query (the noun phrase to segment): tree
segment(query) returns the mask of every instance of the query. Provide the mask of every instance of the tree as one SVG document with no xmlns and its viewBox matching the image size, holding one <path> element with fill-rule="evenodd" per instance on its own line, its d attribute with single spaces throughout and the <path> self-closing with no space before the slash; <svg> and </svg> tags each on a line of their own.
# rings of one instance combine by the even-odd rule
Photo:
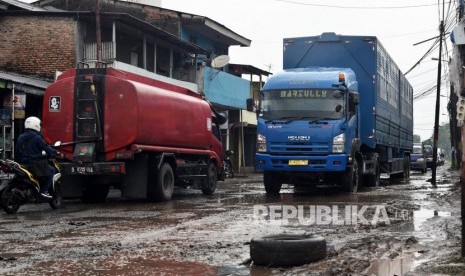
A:
<svg viewBox="0 0 465 276">
<path fill-rule="evenodd" d="M 416 143 L 421 143 L 421 136 L 419 135 L 414 134 L 413 137 L 413 142 Z"/>
</svg>

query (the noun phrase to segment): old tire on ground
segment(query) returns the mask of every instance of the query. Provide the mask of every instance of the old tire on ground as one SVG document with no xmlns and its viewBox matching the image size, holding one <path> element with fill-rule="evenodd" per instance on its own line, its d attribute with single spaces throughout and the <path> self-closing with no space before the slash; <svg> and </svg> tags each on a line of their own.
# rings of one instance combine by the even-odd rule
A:
<svg viewBox="0 0 465 276">
<path fill-rule="evenodd" d="M 14 186 L 15 185 L 8 185 L 3 191 L 1 194 L 0 201 L 1 206 L 4 211 L 9 214 L 14 214 L 17 212 L 21 205 L 15 200 L 15 196 L 13 192 Z"/>
<path fill-rule="evenodd" d="M 214 193 L 216 189 L 217 185 L 217 168 L 215 164 L 216 163 L 210 162 L 208 170 L 208 180 L 207 180 L 203 182 L 202 191 L 204 195 L 210 195 Z"/>
<path fill-rule="evenodd" d="M 264 175 L 264 177 L 263 178 L 265 190 L 267 194 L 274 195 L 279 194 L 280 191 L 282 186 L 282 182 L 279 177 L 275 174 L 271 172 L 266 172 L 265 170 Z"/>
<path fill-rule="evenodd" d="M 317 261 L 326 257 L 327 250 L 326 246 L 326 242 L 323 237 L 315 235 L 300 235 L 283 234 L 279 235 L 274 235 L 257 238 L 252 238 L 250 245 L 250 253 L 251 259 L 255 265 L 270 266 L 295 266 Z"/>
<path fill-rule="evenodd" d="M 349 193 L 357 193 L 360 181 L 359 163 L 356 157 L 354 160 L 352 166 L 342 174 L 341 183 L 343 187 L 344 191 L 348 192 Z"/>
<path fill-rule="evenodd" d="M 174 181 L 175 183 L 174 174 L 172 168 L 169 163 L 165 162 L 163 162 L 158 172 L 157 179 L 157 183 L 155 183 L 155 190 L 154 199 L 157 201 L 169 201 L 171 198 L 173 194 L 174 188 Z"/>
</svg>

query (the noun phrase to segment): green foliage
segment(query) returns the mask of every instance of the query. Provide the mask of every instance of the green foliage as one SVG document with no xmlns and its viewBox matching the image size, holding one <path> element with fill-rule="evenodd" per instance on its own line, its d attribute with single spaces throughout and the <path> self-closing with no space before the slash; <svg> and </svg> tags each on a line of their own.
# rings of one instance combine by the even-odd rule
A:
<svg viewBox="0 0 465 276">
<path fill-rule="evenodd" d="M 437 147 L 441 149 L 445 152 L 446 156 L 449 156 L 451 151 L 450 132 L 450 126 L 449 122 L 444 124 L 440 125 L 438 131 L 438 143 Z M 424 144 L 432 145 L 433 147 L 434 143 L 434 130 L 432 136 L 428 139 L 423 141 Z M 414 134 L 414 138 L 415 140 L 415 136 Z"/>
</svg>

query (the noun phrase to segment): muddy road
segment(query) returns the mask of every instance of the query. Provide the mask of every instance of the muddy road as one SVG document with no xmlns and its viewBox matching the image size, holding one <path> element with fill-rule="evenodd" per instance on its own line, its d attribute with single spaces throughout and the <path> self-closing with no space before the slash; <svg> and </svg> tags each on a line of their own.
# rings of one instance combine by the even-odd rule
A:
<svg viewBox="0 0 465 276">
<path fill-rule="evenodd" d="M 438 188 L 434 189 L 427 180 L 431 177 L 431 169 L 425 175 L 413 171 L 409 180 L 393 182 L 382 177 L 381 186 L 362 188 L 357 194 L 347 195 L 328 187 L 307 191 L 284 186 L 279 196 L 271 197 L 266 195 L 262 183 L 262 174 L 253 174 L 220 182 L 216 194 L 206 197 L 198 190 L 177 190 L 169 203 L 156 203 L 120 198 L 118 192 L 112 190 L 105 204 L 84 204 L 77 200 L 65 200 L 63 208 L 54 211 L 46 204 L 22 206 L 16 215 L 0 214 L 0 275 L 350 275 L 411 275 L 435 273 L 464 275 L 465 267 L 460 255 L 460 237 L 461 233 L 459 172 L 451 172 L 447 164 L 438 168 Z M 254 266 L 250 261 L 249 250 L 251 238 L 280 233 L 306 234 L 315 232 L 327 240 L 327 257 L 321 261 L 297 267 L 279 268 Z"/>
</svg>

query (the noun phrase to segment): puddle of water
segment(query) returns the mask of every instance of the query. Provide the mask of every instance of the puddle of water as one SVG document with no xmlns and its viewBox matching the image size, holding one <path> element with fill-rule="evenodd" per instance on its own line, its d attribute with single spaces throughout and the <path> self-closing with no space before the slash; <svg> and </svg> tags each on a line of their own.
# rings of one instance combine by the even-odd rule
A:
<svg viewBox="0 0 465 276">
<path fill-rule="evenodd" d="M 414 210 L 413 213 L 413 222 L 415 231 L 417 231 L 421 229 L 423 223 L 424 223 L 429 219 L 437 216 L 440 217 L 450 217 L 451 213 L 450 212 L 440 211 L 433 210 L 421 207 L 419 210 Z"/>
<path fill-rule="evenodd" d="M 415 261 L 416 254 L 413 252 L 408 252 L 403 254 L 403 256 L 392 260 L 388 259 L 375 259 L 371 261 L 371 265 L 367 271 L 367 275 L 389 276 L 396 275 L 404 275 L 411 270 L 417 265 Z"/>
</svg>

